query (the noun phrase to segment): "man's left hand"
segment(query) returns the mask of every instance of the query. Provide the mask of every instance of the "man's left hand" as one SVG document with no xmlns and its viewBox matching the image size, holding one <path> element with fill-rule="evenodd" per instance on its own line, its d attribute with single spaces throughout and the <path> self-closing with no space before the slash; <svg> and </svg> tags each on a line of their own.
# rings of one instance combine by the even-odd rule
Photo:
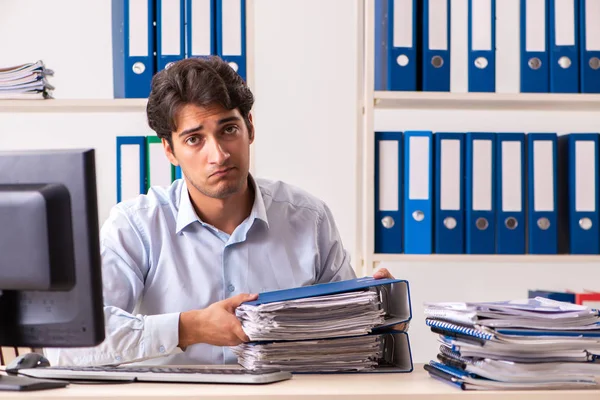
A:
<svg viewBox="0 0 600 400">
<path fill-rule="evenodd" d="M 373 274 L 373 277 L 376 279 L 383 279 L 385 278 L 390 279 L 394 279 L 394 278 L 389 271 L 385 268 L 381 268 Z"/>
</svg>

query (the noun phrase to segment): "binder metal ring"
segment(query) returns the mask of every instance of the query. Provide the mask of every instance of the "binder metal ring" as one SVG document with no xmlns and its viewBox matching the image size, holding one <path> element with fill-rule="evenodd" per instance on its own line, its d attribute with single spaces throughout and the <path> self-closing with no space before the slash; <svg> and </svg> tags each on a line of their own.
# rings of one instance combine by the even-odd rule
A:
<svg viewBox="0 0 600 400">
<path fill-rule="evenodd" d="M 144 63 L 142 62 L 137 62 L 133 64 L 132 69 L 134 73 L 139 75 L 140 74 L 144 73 L 144 72 L 146 68 Z"/>
<path fill-rule="evenodd" d="M 412 213 L 413 220 L 414 219 L 418 222 L 423 221 L 424 219 L 424 214 L 422 211 L 418 210 L 417 210 Z"/>
<path fill-rule="evenodd" d="M 528 65 L 531 69 L 536 70 L 538 70 L 541 66 L 542 65 L 542 61 L 537 57 L 533 57 L 528 61 Z"/>
<path fill-rule="evenodd" d="M 398 56 L 396 60 L 398 65 L 399 65 L 402 67 L 404 67 L 408 65 L 409 64 L 409 60 L 408 56 L 402 54 Z"/>
<path fill-rule="evenodd" d="M 381 222 L 384 227 L 388 229 L 392 228 L 395 224 L 394 218 L 390 216 L 386 216 L 382 218 Z"/>
<path fill-rule="evenodd" d="M 444 62 L 443 58 L 441 56 L 437 55 L 433 57 L 432 56 L 431 64 L 432 64 L 434 68 L 439 68 L 443 66 Z"/>
<path fill-rule="evenodd" d="M 518 226 L 518 222 L 516 218 L 514 217 L 509 217 L 505 219 L 505 225 L 508 229 L 513 230 Z"/>
<path fill-rule="evenodd" d="M 233 70 L 237 72 L 239 68 L 238 64 L 234 62 L 229 62 L 228 64 Z"/>
<path fill-rule="evenodd" d="M 550 225 L 550 221 L 546 217 L 542 217 L 537 220 L 537 224 L 538 226 L 541 230 L 545 230 L 549 229 Z"/>
<path fill-rule="evenodd" d="M 579 219 L 579 225 L 583 230 L 587 230 L 591 229 L 592 225 L 593 225 L 591 219 L 587 217 L 586 217 Z"/>
<path fill-rule="evenodd" d="M 446 217 L 443 221 L 444 226 L 448 229 L 451 230 L 455 228 L 457 224 L 457 222 L 455 218 L 453 217 Z"/>
<path fill-rule="evenodd" d="M 566 69 L 570 67 L 571 65 L 571 61 L 569 57 L 565 56 L 562 56 L 558 61 L 558 63 L 561 68 Z"/>
<path fill-rule="evenodd" d="M 488 228 L 489 224 L 486 218 L 481 217 L 476 220 L 475 224 L 478 230 L 485 230 Z"/>
<path fill-rule="evenodd" d="M 488 60 L 484 57 L 479 57 L 475 59 L 474 64 L 478 69 L 485 69 L 488 65 Z"/>
<path fill-rule="evenodd" d="M 589 61 L 589 66 L 594 70 L 596 70 L 600 69 L 600 58 L 596 57 L 591 57 Z"/>
</svg>

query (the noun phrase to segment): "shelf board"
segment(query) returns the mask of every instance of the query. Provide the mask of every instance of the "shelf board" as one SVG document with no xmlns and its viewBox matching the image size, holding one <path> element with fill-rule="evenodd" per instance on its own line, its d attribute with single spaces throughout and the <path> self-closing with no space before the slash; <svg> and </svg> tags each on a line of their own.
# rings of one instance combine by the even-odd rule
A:
<svg viewBox="0 0 600 400">
<path fill-rule="evenodd" d="M 391 91 L 374 91 L 374 108 L 379 109 L 452 109 L 523 110 L 585 111 L 600 111 L 600 94 L 592 94 L 524 93 L 513 94 L 493 93 L 460 93 L 438 92 L 413 92 Z"/>
<path fill-rule="evenodd" d="M 381 262 L 424 263 L 442 263 L 440 262 L 468 263 L 532 263 L 530 264 L 541 263 L 545 264 L 552 263 L 569 263 L 576 264 L 589 263 L 600 264 L 600 255 L 571 255 L 567 254 L 551 255 L 536 255 L 532 254 L 520 255 L 501 255 L 497 254 L 491 255 L 461 254 L 427 254 L 423 255 L 417 254 L 374 254 L 372 260 L 377 263 Z"/>
<path fill-rule="evenodd" d="M 0 100 L 0 113 L 7 112 L 87 112 L 134 112 L 145 111 L 147 102 L 147 99 L 47 99 L 45 100 Z"/>
</svg>

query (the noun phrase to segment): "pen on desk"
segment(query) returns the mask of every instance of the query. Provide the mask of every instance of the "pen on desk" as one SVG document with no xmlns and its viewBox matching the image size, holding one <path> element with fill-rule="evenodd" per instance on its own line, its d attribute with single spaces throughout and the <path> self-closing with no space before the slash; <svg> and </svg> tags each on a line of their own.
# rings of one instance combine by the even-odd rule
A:
<svg viewBox="0 0 600 400">
<path fill-rule="evenodd" d="M 486 340 L 484 339 L 478 338 L 464 334 L 459 333 L 438 328 L 434 327 L 430 327 L 431 331 L 435 333 L 453 338 L 458 339 L 465 342 L 482 346 L 485 344 Z"/>
</svg>

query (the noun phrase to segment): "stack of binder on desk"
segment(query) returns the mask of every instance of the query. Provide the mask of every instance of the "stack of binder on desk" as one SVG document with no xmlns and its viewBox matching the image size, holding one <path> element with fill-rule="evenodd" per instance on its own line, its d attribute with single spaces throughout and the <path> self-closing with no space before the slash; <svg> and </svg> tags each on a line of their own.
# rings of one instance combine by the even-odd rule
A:
<svg viewBox="0 0 600 400">
<path fill-rule="evenodd" d="M 499 302 L 469 303 L 430 303 L 425 305 L 426 322 L 433 332 L 439 334 L 440 349 L 436 359 L 424 367 L 432 377 L 457 386 L 464 390 L 525 389 L 565 389 L 599 387 L 596 377 L 600 375 L 600 317 L 598 311 L 584 306 L 538 297 L 533 299 Z"/>
<path fill-rule="evenodd" d="M 412 359 L 407 331 L 410 323 L 411 309 L 408 282 L 403 280 L 389 279 L 358 278 L 353 280 L 316 285 L 259 294 L 259 298 L 255 301 L 242 304 L 236 311 L 236 316 L 241 320 L 243 329 L 251 341 L 232 348 L 240 364 L 250 370 L 273 368 L 295 372 L 412 372 Z"/>
<path fill-rule="evenodd" d="M 24 64 L 6 68 L 0 68 L 0 99 L 42 99 L 51 98 L 54 87 L 48 83 L 47 77 L 53 75 L 53 71 L 46 68 L 42 60 L 37 62 Z"/>
</svg>

